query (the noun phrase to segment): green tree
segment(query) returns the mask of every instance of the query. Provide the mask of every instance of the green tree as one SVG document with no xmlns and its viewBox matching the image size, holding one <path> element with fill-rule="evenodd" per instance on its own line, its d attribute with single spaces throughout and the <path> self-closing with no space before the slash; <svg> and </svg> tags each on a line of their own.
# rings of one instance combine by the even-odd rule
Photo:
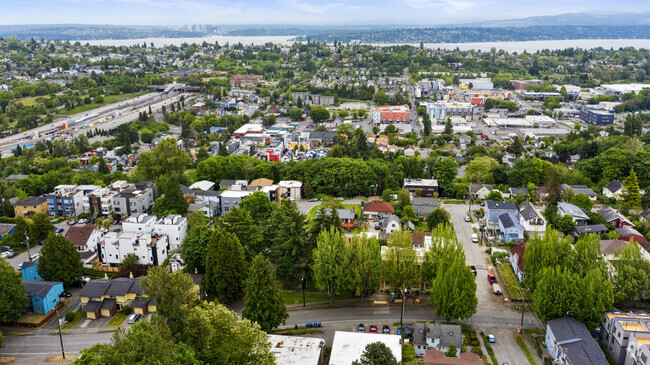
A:
<svg viewBox="0 0 650 365">
<path fill-rule="evenodd" d="M 104 161 L 103 157 L 100 157 L 97 171 L 101 174 L 109 174 L 110 172 L 105 160 Z"/>
<path fill-rule="evenodd" d="M 268 227 L 267 235 L 270 239 L 271 245 L 271 256 L 276 266 L 278 278 L 283 281 L 285 286 L 290 287 L 300 282 L 302 275 L 301 271 L 304 263 L 308 261 L 312 248 L 308 243 L 307 236 L 305 229 L 305 215 L 298 210 L 296 203 L 290 200 L 284 200 L 280 205 L 275 207 L 271 215 Z"/>
<path fill-rule="evenodd" d="M 514 137 L 513 142 L 505 149 L 509 152 L 518 157 L 519 156 L 523 153 L 523 146 L 521 141 L 519 137 Z"/>
<path fill-rule="evenodd" d="M 552 223 L 553 227 L 566 235 L 570 235 L 575 229 L 576 224 L 573 220 L 571 216 L 567 215 L 557 216 L 555 220 Z"/>
<path fill-rule="evenodd" d="M 407 206 L 411 205 L 410 191 L 406 188 L 401 188 L 397 193 L 397 201 L 395 207 L 395 211 L 397 215 L 401 215 L 402 210 Z"/>
<path fill-rule="evenodd" d="M 450 344 L 446 353 L 446 357 L 456 357 L 457 351 L 457 349 L 455 344 Z"/>
<path fill-rule="evenodd" d="M 426 220 L 429 231 L 431 231 L 439 225 L 448 223 L 449 219 L 446 212 L 441 208 L 435 208 L 432 212 L 428 214 Z"/>
<path fill-rule="evenodd" d="M 585 194 L 580 193 L 574 196 L 569 199 L 569 203 L 573 204 L 577 206 L 582 210 L 585 212 L 590 212 L 592 207 L 593 207 L 593 203 L 589 197 Z"/>
<path fill-rule="evenodd" d="M 643 119 L 640 114 L 628 113 L 624 122 L 624 135 L 632 137 L 633 136 L 638 136 L 640 137 L 643 133 Z"/>
<path fill-rule="evenodd" d="M 622 194 L 621 198 L 623 204 L 628 207 L 632 209 L 637 209 L 641 207 L 642 194 L 640 193 L 640 189 L 637 177 L 634 169 L 631 169 L 629 176 L 622 181 L 622 185 L 626 188 L 625 189 Z"/>
<path fill-rule="evenodd" d="M 502 195 L 500 191 L 496 190 L 492 190 L 486 197 L 485 200 L 499 201 L 503 201 L 504 200 Z"/>
<path fill-rule="evenodd" d="M 431 289 L 429 300 L 434 306 L 436 315 L 443 316 L 448 320 L 454 318 L 469 318 L 476 312 L 478 301 L 476 295 L 476 287 L 473 274 L 462 257 L 457 257 L 454 261 L 448 262 L 446 268 L 440 265 L 436 276 L 431 285 Z"/>
<path fill-rule="evenodd" d="M 188 207 L 188 203 L 184 196 L 180 187 L 179 177 L 173 174 L 166 179 L 163 189 L 164 197 L 157 198 L 152 209 L 152 213 L 158 217 L 162 217 L 171 214 L 179 214 L 183 215 L 186 214 Z"/>
<path fill-rule="evenodd" d="M 249 211 L 241 208 L 233 207 L 223 218 L 222 222 L 223 226 L 227 231 L 235 234 L 240 243 L 244 243 L 244 247 L 248 260 L 252 259 L 255 255 L 263 250 L 262 244 L 263 242 L 261 229 L 255 222 L 249 213 Z"/>
<path fill-rule="evenodd" d="M 201 274 L 205 274 L 205 265 L 208 251 L 208 247 L 212 232 L 207 226 L 203 226 L 190 230 L 188 234 L 183 241 L 182 246 L 181 257 L 185 264 L 185 271 L 189 273 L 197 272 Z"/>
<path fill-rule="evenodd" d="M 413 223 L 414 225 L 419 223 L 420 219 L 417 215 L 412 206 L 408 205 L 402 209 L 401 216 L 401 223 L 405 225 L 408 221 L 409 222 Z"/>
<path fill-rule="evenodd" d="M 346 262 L 348 259 L 347 249 L 344 236 L 333 227 L 328 231 L 322 231 L 319 235 L 317 242 L 317 246 L 313 253 L 313 263 L 312 268 L 314 281 L 318 289 L 326 292 L 330 298 L 330 302 L 333 303 L 334 297 L 347 287 Z"/>
<path fill-rule="evenodd" d="M 172 138 L 168 138 L 161 141 L 152 151 L 146 152 L 142 152 L 139 157 L 138 167 L 135 173 L 135 181 L 146 180 L 154 180 L 160 176 L 182 175 L 185 171 L 192 163 L 192 159 L 184 150 L 177 148 L 177 141 Z"/>
<path fill-rule="evenodd" d="M 390 349 L 382 342 L 374 342 L 367 345 L 366 346 L 362 354 L 360 359 L 353 362 L 352 365 L 399 365 L 395 357 L 392 353 Z"/>
<path fill-rule="evenodd" d="M 389 282 L 392 289 L 399 290 L 407 288 L 411 288 L 418 278 L 418 265 L 416 253 L 413 247 L 410 232 L 396 231 L 388 241 L 388 246 L 385 255 L 382 260 L 382 270 L 384 280 Z"/>
<path fill-rule="evenodd" d="M 453 125 L 451 119 L 452 118 L 448 116 L 446 119 L 445 123 L 445 127 L 443 133 L 444 135 L 448 136 L 452 136 L 453 134 Z"/>
<path fill-rule="evenodd" d="M 80 279 L 83 273 L 83 266 L 80 255 L 72 243 L 62 236 L 51 232 L 46 239 L 40 252 L 40 256 L 38 264 L 38 273 L 45 281 L 58 281 L 62 282 L 67 286 L 71 285 Z"/>
<path fill-rule="evenodd" d="M 0 257 L 0 277 L 2 277 L 2 285 L 0 285 L 0 322 L 8 322 L 17 317 L 28 305 L 25 289 L 22 283 L 22 279 L 21 274 L 14 269 L 6 259 Z"/>
<path fill-rule="evenodd" d="M 315 193 L 309 181 L 305 181 L 304 186 L 304 194 L 306 199 L 311 199 L 315 197 Z"/>
<path fill-rule="evenodd" d="M 264 118 L 263 125 L 268 128 L 272 126 L 276 123 L 277 119 L 277 117 L 273 114 L 269 114 Z"/>
<path fill-rule="evenodd" d="M 320 123 L 330 118 L 330 112 L 325 108 L 321 106 L 313 106 L 308 114 L 314 123 Z"/>
<path fill-rule="evenodd" d="M 250 215 L 254 221 L 259 223 L 269 218 L 271 214 L 272 210 L 272 204 L 265 192 L 257 191 L 252 194 L 243 198 L 239 205 L 240 208 L 246 210 Z"/>
<path fill-rule="evenodd" d="M 223 303 L 227 303 L 232 302 L 241 296 L 244 288 L 244 282 L 247 272 L 247 265 L 244 250 L 236 236 L 232 233 L 220 230 L 216 230 L 213 234 L 210 241 L 206 263 L 206 273 L 204 281 L 204 286 L 207 292 L 216 296 L 219 301 Z"/>
<path fill-rule="evenodd" d="M 133 270 L 139 267 L 140 264 L 139 259 L 137 255 L 133 253 L 128 253 L 124 258 L 121 265 L 120 266 L 120 270 L 122 271 Z"/>
<path fill-rule="evenodd" d="M 379 243 L 376 238 L 368 238 L 364 233 L 361 237 L 353 237 L 349 244 L 347 267 L 350 287 L 355 293 L 355 295 L 360 296 L 362 301 L 365 295 L 373 291 L 379 284 L 381 276 L 381 252 Z"/>
<path fill-rule="evenodd" d="M 258 323 L 263 331 L 270 331 L 285 323 L 288 315 L 276 277 L 275 272 L 269 260 L 261 254 L 257 254 L 252 261 L 245 288 L 245 297 L 246 301 L 242 313 L 242 317 Z"/>
<path fill-rule="evenodd" d="M 585 276 L 581 278 L 579 286 L 580 300 L 580 304 L 576 311 L 576 319 L 585 324 L 590 331 L 595 330 L 601 322 L 603 313 L 612 309 L 614 301 L 614 297 L 612 285 L 598 268 L 587 271 Z"/>
<path fill-rule="evenodd" d="M 633 300 L 637 298 L 643 299 L 650 297 L 650 268 L 650 264 L 642 257 L 640 245 L 632 240 L 622 251 L 618 260 L 612 262 L 616 273 L 612 277 L 612 282 L 615 302 L 619 304 L 628 304 Z"/>
<path fill-rule="evenodd" d="M 424 280 L 429 283 L 433 281 L 441 271 L 447 268 L 449 263 L 458 260 L 464 261 L 465 257 L 462 245 L 459 243 L 451 226 L 447 224 L 441 224 L 435 226 L 432 230 L 431 235 L 432 239 L 430 248 L 424 254 L 421 270 L 421 275 Z"/>
<path fill-rule="evenodd" d="M 53 224 L 52 224 L 48 215 L 44 213 L 38 213 L 32 217 L 32 223 L 30 224 L 28 229 L 29 233 L 30 245 L 32 245 L 43 242 L 54 229 Z"/>
<path fill-rule="evenodd" d="M 302 118 L 303 112 L 304 111 L 300 108 L 294 108 L 290 110 L 289 109 L 288 115 L 291 120 L 296 121 Z"/>
<path fill-rule="evenodd" d="M 546 321 L 557 318 L 563 317 L 568 315 L 575 316 L 579 310 L 580 296 L 579 279 L 577 275 L 567 268 L 563 268 L 556 266 L 551 266 L 541 270 L 533 297 L 538 314 L 542 320 Z"/>
<path fill-rule="evenodd" d="M 373 97 L 373 101 L 379 106 L 388 104 L 388 101 L 389 99 L 384 90 L 379 90 Z"/>
<path fill-rule="evenodd" d="M 175 336 L 184 331 L 185 321 L 188 308 L 195 304 L 198 300 L 193 281 L 189 275 L 179 271 L 169 272 L 166 267 L 161 266 L 157 266 L 149 269 L 146 276 L 140 281 L 145 295 L 156 301 L 156 316 L 160 316 L 165 322 Z"/>
<path fill-rule="evenodd" d="M 567 237 L 561 239 L 555 230 L 550 227 L 547 227 L 545 234 L 541 236 L 537 235 L 533 236 L 528 242 L 526 248 L 524 258 L 524 263 L 525 283 L 527 288 L 534 292 L 542 270 L 549 267 L 559 266 L 562 268 L 574 268 L 574 253 L 571 243 L 571 239 Z"/>
<path fill-rule="evenodd" d="M 561 186 L 562 182 L 561 177 L 559 171 L 557 167 L 552 167 L 547 170 L 548 171 L 545 184 L 547 187 L 547 193 L 546 202 L 548 206 L 556 206 L 558 202 L 562 200 L 562 188 Z"/>
<path fill-rule="evenodd" d="M 429 115 L 425 112 L 423 116 L 422 122 L 423 126 L 423 133 L 424 137 L 428 137 L 431 133 L 431 129 L 432 123 Z"/>
<path fill-rule="evenodd" d="M 402 349 L 402 364 L 407 364 L 412 361 L 416 360 L 416 358 L 415 349 L 413 344 L 407 342 L 403 344 Z"/>
<path fill-rule="evenodd" d="M 465 177 L 467 181 L 471 183 L 490 184 L 495 182 L 493 175 L 493 171 L 500 165 L 495 159 L 487 156 L 481 156 L 475 158 L 468 163 L 466 169 L 465 173 Z"/>
</svg>

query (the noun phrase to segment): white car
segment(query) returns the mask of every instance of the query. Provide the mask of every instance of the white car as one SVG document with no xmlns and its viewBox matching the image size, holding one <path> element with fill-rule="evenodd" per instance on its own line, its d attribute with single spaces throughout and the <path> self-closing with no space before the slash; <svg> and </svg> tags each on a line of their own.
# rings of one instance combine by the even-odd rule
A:
<svg viewBox="0 0 650 365">
<path fill-rule="evenodd" d="M 464 218 L 465 222 L 470 222 L 470 217 L 469 216 L 465 216 Z"/>
<path fill-rule="evenodd" d="M 476 234 L 472 234 L 472 242 L 474 243 L 478 243 L 478 235 Z"/>
</svg>

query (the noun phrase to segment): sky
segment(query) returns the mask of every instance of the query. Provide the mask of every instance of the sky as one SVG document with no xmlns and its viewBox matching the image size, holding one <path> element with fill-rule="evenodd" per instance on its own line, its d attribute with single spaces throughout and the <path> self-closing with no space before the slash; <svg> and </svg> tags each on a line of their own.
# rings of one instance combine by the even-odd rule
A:
<svg viewBox="0 0 650 365">
<path fill-rule="evenodd" d="M 135 25 L 232 24 L 292 24 L 309 25 L 395 24 L 420 26 L 463 23 L 486 20 L 510 19 L 578 12 L 605 13 L 628 11 L 650 12 L 650 1 L 642 0 L 496 0 L 294 0 L 111 0 L 0 0 L 0 25 L 25 24 L 102 24 Z"/>
</svg>

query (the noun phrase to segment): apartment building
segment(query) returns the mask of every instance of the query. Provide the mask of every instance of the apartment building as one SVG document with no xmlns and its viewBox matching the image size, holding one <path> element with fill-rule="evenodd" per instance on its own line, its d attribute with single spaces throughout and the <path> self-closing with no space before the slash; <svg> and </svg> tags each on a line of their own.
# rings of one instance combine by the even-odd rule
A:
<svg viewBox="0 0 650 365">
<path fill-rule="evenodd" d="M 650 335 L 650 314 L 641 311 L 635 312 L 625 312 L 617 310 L 613 310 L 608 312 L 604 313 L 601 328 L 601 340 L 603 341 L 605 349 L 611 354 L 616 364 L 621 365 L 626 364 L 626 358 L 632 337 L 643 338 L 638 335 Z M 633 351 L 636 354 L 638 347 Z"/>
<path fill-rule="evenodd" d="M 426 197 L 433 197 L 437 195 L 439 186 L 437 180 L 433 179 L 424 179 L 416 178 L 418 179 L 404 178 L 404 187 L 408 189 L 411 196 Z"/>
<path fill-rule="evenodd" d="M 139 182 L 135 184 L 130 184 L 125 181 L 117 181 L 104 188 L 97 189 L 89 194 L 87 202 L 84 202 L 84 211 L 96 215 L 107 215 L 113 212 L 122 215 L 127 215 L 143 213 L 152 207 L 154 200 L 153 183 L 148 181 Z"/>
<path fill-rule="evenodd" d="M 98 253 L 100 261 L 105 265 L 114 266 L 120 266 L 127 255 L 134 254 L 138 257 L 140 265 L 159 265 L 164 261 L 170 251 L 169 239 L 168 236 L 158 234 L 131 232 L 107 232 L 98 245 Z"/>
<path fill-rule="evenodd" d="M 89 193 L 101 188 L 101 186 L 95 185 L 60 185 L 55 187 L 54 192 L 46 195 L 48 212 L 50 215 L 61 216 L 76 216 L 84 212 L 84 201 L 87 201 Z"/>
<path fill-rule="evenodd" d="M 435 121 L 440 124 L 445 123 L 447 117 L 464 117 L 468 120 L 471 120 L 473 115 L 473 105 L 469 103 L 445 102 L 436 102 L 434 103 L 427 103 L 424 105 L 432 121 Z"/>
<path fill-rule="evenodd" d="M 187 234 L 188 223 L 186 218 L 180 215 L 169 215 L 159 219 L 153 216 L 142 213 L 130 217 L 123 221 L 122 226 L 124 232 L 151 234 L 154 235 L 163 235 L 169 237 L 169 244 L 172 251 L 178 248 Z"/>
<path fill-rule="evenodd" d="M 374 107 L 372 117 L 375 124 L 387 123 L 402 122 L 408 122 L 410 119 L 410 113 L 408 105 L 400 105 L 398 106 L 384 106 Z"/>
<path fill-rule="evenodd" d="M 628 346 L 625 362 L 625 365 L 650 365 L 650 334 L 646 333 L 636 333 L 631 336 Z"/>
</svg>

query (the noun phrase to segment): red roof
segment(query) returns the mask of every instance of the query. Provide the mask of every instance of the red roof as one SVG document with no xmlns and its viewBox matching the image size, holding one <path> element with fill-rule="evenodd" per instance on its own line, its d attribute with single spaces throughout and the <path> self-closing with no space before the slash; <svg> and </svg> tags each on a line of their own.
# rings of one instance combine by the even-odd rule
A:
<svg viewBox="0 0 650 365">
<path fill-rule="evenodd" d="M 70 227 L 65 235 L 65 238 L 76 246 L 85 246 L 87 242 L 95 228 L 95 224 L 89 223 L 80 227 L 76 226 Z"/>
<path fill-rule="evenodd" d="M 375 201 L 374 201 L 366 203 L 363 208 L 364 212 L 388 213 L 394 213 L 394 207 L 392 204 L 379 200 Z"/>
<path fill-rule="evenodd" d="M 518 259 L 517 265 L 520 271 L 523 271 L 524 262 L 523 261 L 524 256 L 526 247 L 526 244 L 522 242 L 522 243 L 519 244 L 511 248 L 510 251 L 512 255 L 517 255 Z"/>
</svg>

